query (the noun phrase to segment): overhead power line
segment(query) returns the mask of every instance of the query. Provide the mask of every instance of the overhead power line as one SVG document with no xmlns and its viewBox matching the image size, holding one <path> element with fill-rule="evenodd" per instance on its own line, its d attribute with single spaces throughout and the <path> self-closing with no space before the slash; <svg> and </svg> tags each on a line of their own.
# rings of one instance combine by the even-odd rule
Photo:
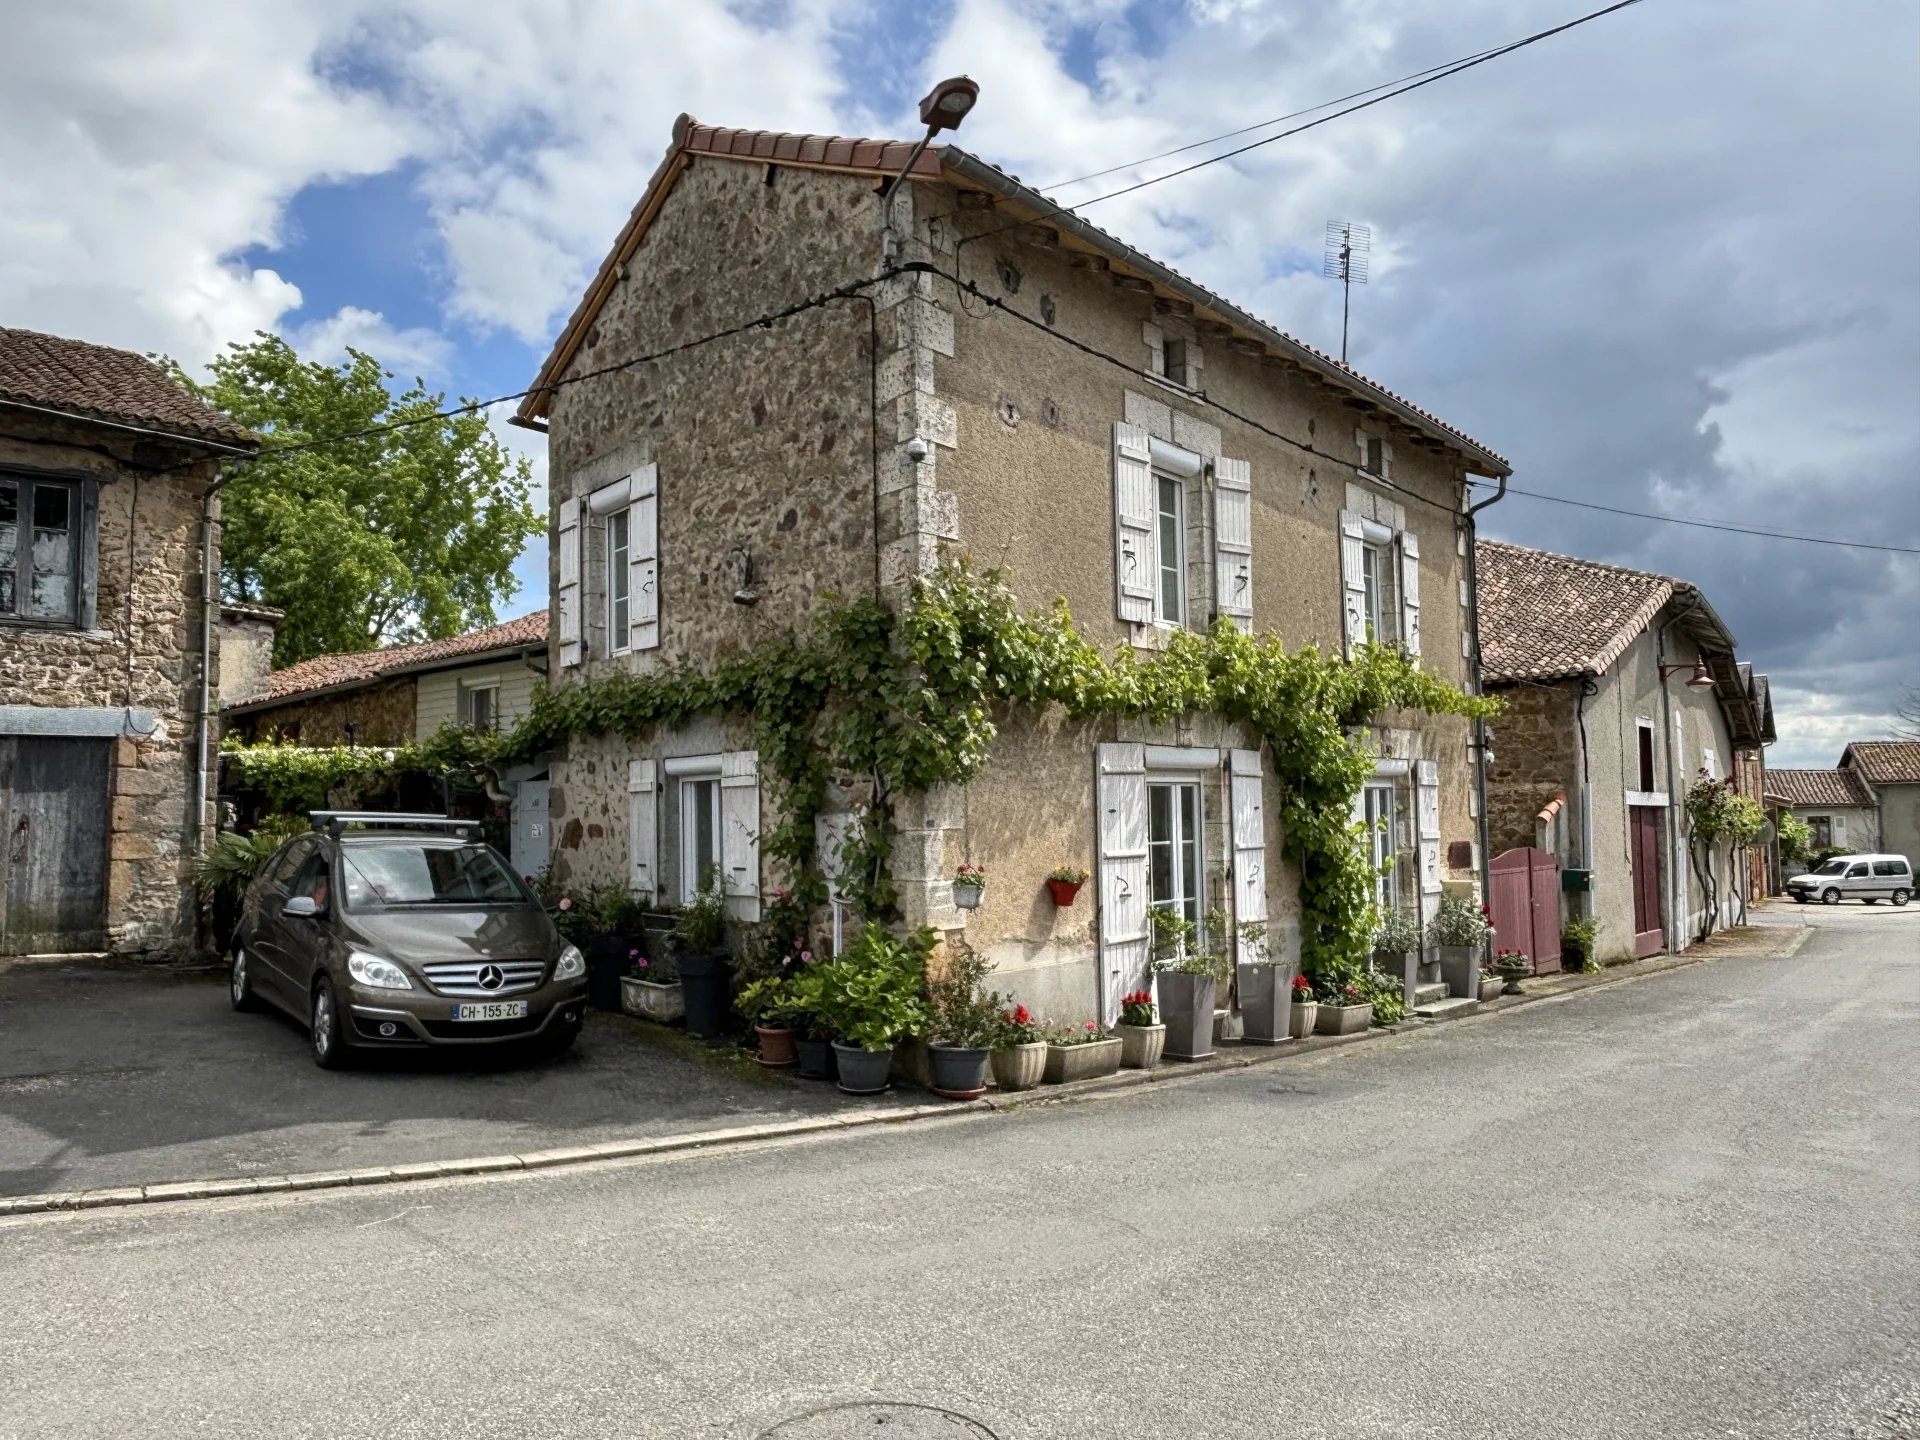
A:
<svg viewBox="0 0 1920 1440">
<path fill-rule="evenodd" d="M 1920 555 L 1920 547 L 1900 546 L 1816 536 L 1744 526 L 1727 522 L 1638 511 L 1529 490 L 1508 484 L 1507 494 L 1621 516 L 1691 527 L 1772 539 L 1889 553 Z M 1481 488 L 1491 488 L 1493 482 L 1471 480 L 1468 484 Z"/>
</svg>

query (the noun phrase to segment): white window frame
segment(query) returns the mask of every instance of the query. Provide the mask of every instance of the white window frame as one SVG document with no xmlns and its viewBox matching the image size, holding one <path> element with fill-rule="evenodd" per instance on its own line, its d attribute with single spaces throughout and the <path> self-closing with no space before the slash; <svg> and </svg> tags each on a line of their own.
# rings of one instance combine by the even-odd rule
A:
<svg viewBox="0 0 1920 1440">
<path fill-rule="evenodd" d="M 701 807 L 698 798 L 700 787 L 706 787 L 707 794 L 704 807 L 711 832 L 712 846 L 711 867 L 724 884 L 725 868 L 724 839 L 721 810 L 721 775 L 717 765 L 709 772 L 678 776 L 677 803 L 677 831 L 681 904 L 689 903 L 698 892 L 701 878 L 695 843 L 697 837 L 693 823 Z"/>
<path fill-rule="evenodd" d="M 500 703 L 500 683 L 496 680 L 472 685 L 462 684 L 460 690 L 461 722 L 475 729 L 498 730 L 501 722 Z M 483 694 L 491 696 L 489 722 L 484 726 L 474 717 L 473 698 Z"/>
<path fill-rule="evenodd" d="M 1369 639 L 1376 644 L 1398 643 L 1400 628 L 1397 617 L 1391 631 L 1385 622 L 1399 604 L 1402 586 L 1391 568 L 1399 565 L 1400 559 L 1394 530 L 1369 519 L 1363 522 L 1361 565 Z M 1393 605 L 1388 604 L 1389 592 L 1393 597 Z"/>
<path fill-rule="evenodd" d="M 1155 485 L 1154 557 L 1155 561 L 1154 616 L 1157 624 L 1172 627 L 1184 627 L 1190 606 L 1188 591 L 1189 571 L 1186 541 L 1187 506 L 1185 480 L 1157 469 L 1153 473 Z M 1166 503 L 1169 492 L 1174 500 L 1171 516 L 1177 541 L 1172 566 L 1168 565 L 1165 550 L 1169 513 Z M 1170 569 L 1173 573 L 1174 596 L 1178 604 L 1177 613 L 1168 614 L 1167 593 Z"/>
<path fill-rule="evenodd" d="M 1193 921 L 1197 942 L 1204 945 L 1203 925 L 1207 909 L 1207 836 L 1206 781 L 1202 773 L 1191 771 L 1157 770 L 1149 768 L 1146 774 L 1147 802 L 1147 852 L 1146 875 L 1149 909 L 1174 904 L 1182 918 Z M 1163 843 L 1170 848 L 1169 872 L 1183 892 L 1190 877 L 1192 884 L 1192 893 L 1163 897 L 1153 892 L 1154 856 Z M 1177 792 L 1167 809 L 1171 830 L 1165 842 L 1154 839 L 1154 793 L 1163 789 Z M 1190 788 L 1194 796 L 1194 832 L 1187 836 L 1177 791 Z M 1191 839 L 1192 876 L 1183 875 L 1181 861 Z"/>
<path fill-rule="evenodd" d="M 631 648 L 631 532 L 630 509 L 622 508 L 611 512 L 604 519 L 604 543 L 606 594 L 606 618 L 609 654 L 616 655 L 628 653 Z"/>
<path fill-rule="evenodd" d="M 1380 778 L 1367 781 L 1363 795 L 1363 813 L 1368 829 L 1369 858 L 1376 871 L 1375 885 L 1376 901 L 1383 911 L 1391 911 L 1398 906 L 1398 830 L 1401 807 L 1396 782 L 1391 778 Z M 1376 801 L 1384 795 L 1384 814 L 1379 810 Z"/>
</svg>

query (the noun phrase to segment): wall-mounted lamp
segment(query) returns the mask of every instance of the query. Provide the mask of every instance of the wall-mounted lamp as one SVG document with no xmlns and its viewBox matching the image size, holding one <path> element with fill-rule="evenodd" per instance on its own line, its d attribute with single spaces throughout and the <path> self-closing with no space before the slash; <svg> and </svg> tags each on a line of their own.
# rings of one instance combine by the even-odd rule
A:
<svg viewBox="0 0 1920 1440">
<path fill-rule="evenodd" d="M 1686 669 L 1692 671 L 1685 685 L 1691 688 L 1703 688 L 1712 687 L 1715 682 L 1708 668 L 1705 657 L 1701 657 L 1692 662 L 1679 662 L 1659 665 L 1659 679 L 1663 685 L 1674 674 Z"/>
<path fill-rule="evenodd" d="M 753 564 L 750 549 L 742 545 L 731 552 L 736 558 L 736 574 L 737 588 L 732 598 L 735 603 L 749 606 L 757 604 L 760 597 L 753 583 Z"/>
</svg>

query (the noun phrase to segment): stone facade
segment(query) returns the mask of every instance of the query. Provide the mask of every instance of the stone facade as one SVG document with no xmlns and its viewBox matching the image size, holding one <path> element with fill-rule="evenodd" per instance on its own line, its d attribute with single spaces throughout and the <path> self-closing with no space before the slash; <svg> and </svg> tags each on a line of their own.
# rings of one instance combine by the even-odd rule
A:
<svg viewBox="0 0 1920 1440">
<path fill-rule="evenodd" d="M 1579 681 L 1500 687 L 1497 692 L 1506 708 L 1495 723 L 1491 759 L 1486 770 L 1489 844 L 1495 855 L 1509 849 L 1535 845 L 1538 815 L 1560 796 L 1577 804 L 1580 788 L 1579 734 L 1575 714 Z"/>
<path fill-rule="evenodd" d="M 269 607 L 228 603 L 221 606 L 216 628 L 219 658 L 217 697 L 222 705 L 243 700 L 264 690 L 273 665 L 273 649 L 282 612 Z"/>
<path fill-rule="evenodd" d="M 217 469 L 204 451 L 77 421 L 32 418 L 0 409 L 0 466 L 12 475 L 46 475 L 93 482 L 98 498 L 90 627 L 0 624 L 0 706 L 67 713 L 62 717 L 30 715 L 35 725 L 75 725 L 88 735 L 103 735 L 102 717 L 112 721 L 109 793 L 98 799 L 109 811 L 106 946 L 117 954 L 180 954 L 194 942 L 194 920 L 184 873 L 201 817 L 191 815 L 199 676 L 200 506 Z"/>
<path fill-rule="evenodd" d="M 230 716 L 226 731 L 249 743 L 275 738 L 311 746 L 331 746 L 349 743 L 348 726 L 354 726 L 350 743 L 369 746 L 400 746 L 416 739 L 416 679 L 411 675 L 353 685 L 336 691 L 291 697 L 268 708 L 252 709 Z"/>
</svg>

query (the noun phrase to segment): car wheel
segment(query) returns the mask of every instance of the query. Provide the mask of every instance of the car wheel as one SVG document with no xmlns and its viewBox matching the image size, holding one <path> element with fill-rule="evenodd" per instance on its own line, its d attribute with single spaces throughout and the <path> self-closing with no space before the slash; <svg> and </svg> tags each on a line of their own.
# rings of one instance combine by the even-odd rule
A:
<svg viewBox="0 0 1920 1440">
<path fill-rule="evenodd" d="M 257 1011 L 261 1006 L 253 987 L 250 969 L 250 958 L 244 946 L 236 942 L 233 947 L 230 965 L 229 999 L 232 1010 L 243 1012 Z"/>
<path fill-rule="evenodd" d="M 1826 905 L 1836 905 L 1840 902 L 1841 896 L 1839 891 L 1833 888 L 1829 888 L 1821 892 L 1821 902 Z"/>
<path fill-rule="evenodd" d="M 323 974 L 314 985 L 310 1018 L 310 1045 L 314 1062 L 324 1069 L 339 1069 L 346 1064 L 346 1050 L 343 1034 L 343 1022 L 330 980 Z"/>
<path fill-rule="evenodd" d="M 1906 889 L 1895 889 L 1890 898 L 1892 904 L 1897 907 L 1903 907 L 1908 903 L 1909 893 Z"/>
</svg>

